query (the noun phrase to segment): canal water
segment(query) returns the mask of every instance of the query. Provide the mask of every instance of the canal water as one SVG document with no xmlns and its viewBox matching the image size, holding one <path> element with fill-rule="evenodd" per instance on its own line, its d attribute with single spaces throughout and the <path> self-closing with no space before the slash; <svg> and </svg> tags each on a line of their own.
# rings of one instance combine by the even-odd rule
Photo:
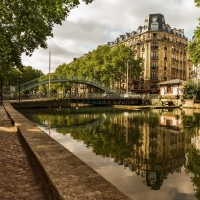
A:
<svg viewBox="0 0 200 200">
<path fill-rule="evenodd" d="M 88 107 L 86 108 L 76 108 L 66 109 L 62 108 L 54 109 L 32 109 L 26 110 L 20 109 L 19 111 L 53 138 L 72 152 L 132 199 L 147 200 L 194 200 L 199 199 L 200 193 L 200 158 L 199 154 L 200 144 L 200 111 L 195 111 L 191 109 L 175 109 L 169 110 L 165 109 L 125 110 L 106 107 Z"/>
</svg>

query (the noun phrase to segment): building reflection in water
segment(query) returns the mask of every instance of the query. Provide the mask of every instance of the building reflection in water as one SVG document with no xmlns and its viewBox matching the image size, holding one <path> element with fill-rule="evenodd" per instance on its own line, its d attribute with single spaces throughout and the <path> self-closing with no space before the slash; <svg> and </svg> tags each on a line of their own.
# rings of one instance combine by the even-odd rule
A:
<svg viewBox="0 0 200 200">
<path fill-rule="evenodd" d="M 160 114 L 159 118 L 152 118 L 151 122 L 144 123 L 141 127 L 142 136 L 140 140 L 141 146 L 134 145 L 133 150 L 131 153 L 131 157 L 127 158 L 122 161 L 114 160 L 119 164 L 123 164 L 125 168 L 129 168 L 133 172 L 142 177 L 143 183 L 149 187 L 154 190 L 159 190 L 163 183 L 164 179 L 167 179 L 168 174 L 172 174 L 175 172 L 181 173 L 181 167 L 186 164 L 186 159 L 185 155 L 191 147 L 191 136 L 183 132 L 183 120 L 181 116 L 176 113 L 170 112 Z M 131 134 L 127 132 L 130 129 L 126 126 L 131 126 L 129 122 L 128 112 L 126 114 L 125 121 L 126 129 L 126 135 Z"/>
<path fill-rule="evenodd" d="M 199 136 L 200 116 L 195 118 L 193 113 L 188 113 L 188 111 L 178 110 L 154 110 L 126 112 L 108 110 L 98 111 L 90 109 L 87 113 L 79 109 L 71 113 L 67 113 L 63 110 L 58 112 L 49 114 L 39 113 L 44 111 L 39 110 L 36 116 L 25 111 L 23 114 L 29 118 L 45 127 L 51 124 L 51 128 L 56 127 L 56 132 L 65 135 L 69 133 L 74 140 L 82 141 L 88 147 L 92 147 L 93 151 L 96 155 L 101 155 L 104 157 L 112 157 L 115 162 L 139 176 L 141 177 L 142 182 L 153 190 L 159 190 L 169 174 L 173 174 L 174 172 L 181 173 L 181 168 L 187 164 L 187 153 L 192 147 L 199 148 L 200 140 Z"/>
</svg>

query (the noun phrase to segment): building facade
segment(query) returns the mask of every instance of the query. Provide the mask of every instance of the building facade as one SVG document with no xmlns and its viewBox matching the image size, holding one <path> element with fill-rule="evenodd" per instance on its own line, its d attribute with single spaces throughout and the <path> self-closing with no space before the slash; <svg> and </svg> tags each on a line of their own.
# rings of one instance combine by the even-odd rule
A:
<svg viewBox="0 0 200 200">
<path fill-rule="evenodd" d="M 131 47 L 135 53 L 135 58 L 142 57 L 144 61 L 144 65 L 142 74 L 140 78 L 133 78 L 132 82 L 131 91 L 138 91 L 147 90 L 154 91 L 159 89 L 158 83 L 175 79 L 180 79 L 185 81 L 191 79 L 191 66 L 189 61 L 189 57 L 186 48 L 188 43 L 188 39 L 184 36 L 184 29 L 179 29 L 173 28 L 168 24 L 165 23 L 165 17 L 161 14 L 149 14 L 145 19 L 144 26 L 139 26 L 137 30 L 132 32 L 121 35 L 115 40 L 106 44 L 112 47 L 119 44 L 124 44 Z M 126 80 L 123 87 L 126 87 Z"/>
</svg>

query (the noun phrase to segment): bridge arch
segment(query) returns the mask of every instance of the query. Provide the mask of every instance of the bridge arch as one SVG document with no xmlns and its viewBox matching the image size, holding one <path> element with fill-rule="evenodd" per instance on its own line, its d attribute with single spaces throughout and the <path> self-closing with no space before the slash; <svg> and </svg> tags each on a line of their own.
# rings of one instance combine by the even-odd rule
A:
<svg viewBox="0 0 200 200">
<path fill-rule="evenodd" d="M 118 93 L 118 91 L 116 90 L 111 89 L 110 87 L 103 84 L 101 82 L 94 79 L 91 79 L 87 77 L 82 77 L 70 76 L 72 77 L 64 76 L 55 76 L 54 74 L 54 76 L 50 78 L 50 83 L 67 82 L 78 83 L 92 86 L 93 87 L 97 88 L 102 91 L 107 92 L 114 93 Z M 41 80 L 41 78 L 38 78 L 28 82 L 24 83 L 20 85 L 20 89 L 21 92 L 32 89 L 33 88 L 37 87 L 40 85 L 48 84 L 49 82 L 48 76 L 46 79 Z M 18 91 L 19 89 L 17 86 L 16 91 Z"/>
</svg>

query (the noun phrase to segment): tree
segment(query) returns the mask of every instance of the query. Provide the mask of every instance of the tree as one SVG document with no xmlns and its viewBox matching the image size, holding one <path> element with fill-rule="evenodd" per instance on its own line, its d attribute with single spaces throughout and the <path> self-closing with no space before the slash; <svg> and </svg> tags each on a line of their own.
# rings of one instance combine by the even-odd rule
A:
<svg viewBox="0 0 200 200">
<path fill-rule="evenodd" d="M 109 75 L 112 77 L 112 81 L 117 81 L 119 84 L 120 88 L 119 88 L 121 92 L 121 83 L 125 81 L 127 74 L 126 75 L 127 67 L 129 68 L 130 80 L 133 80 L 134 76 L 136 78 L 140 76 L 142 71 L 143 61 L 143 60 L 144 59 L 140 58 L 135 59 L 134 57 L 135 53 L 134 52 L 130 47 L 123 45 L 119 45 L 115 47 L 114 47 L 111 52 L 112 62 L 112 68 L 113 66 L 112 74 Z"/>
<path fill-rule="evenodd" d="M 25 83 L 29 81 L 31 81 L 42 76 L 43 75 L 44 75 L 41 70 L 35 69 L 34 69 L 30 66 L 25 66 L 23 69 L 21 76 L 22 76 L 22 79 L 21 83 Z"/>
<path fill-rule="evenodd" d="M 65 76 L 75 76 L 87 78 L 91 80 L 100 81 L 103 85 L 108 86 L 118 83 L 117 85 L 121 88 L 121 83 L 125 81 L 126 77 L 127 61 L 130 69 L 130 81 L 134 77 L 138 78 L 142 72 L 143 60 L 142 58 L 134 59 L 134 51 L 130 47 L 123 45 L 118 45 L 112 48 L 106 45 L 102 45 L 97 47 L 94 51 L 88 54 L 83 57 L 78 58 L 76 61 L 72 62 L 67 65 L 65 64 L 61 65 L 55 70 L 55 74 L 59 75 L 61 74 Z"/>
<path fill-rule="evenodd" d="M 196 195 L 197 199 L 200 199 L 200 157 L 199 153 L 200 154 L 199 150 L 195 149 L 190 149 L 188 153 L 188 162 L 186 166 L 186 171 L 187 173 L 191 172 L 193 175 L 193 177 L 191 177 L 191 181 L 195 187 L 195 197 Z"/>
<path fill-rule="evenodd" d="M 23 68 L 21 61 L 21 57 L 22 53 L 31 56 L 34 50 L 39 47 L 43 48 L 47 48 L 47 38 L 53 37 L 52 30 L 55 24 L 62 24 L 62 20 L 63 22 L 69 14 L 72 9 L 76 7 L 80 4 L 80 0 L 47 0 L 2 0 L 0 3 L 0 61 L 0 68 L 1 72 L 5 69 L 16 66 L 20 69 Z M 92 2 L 94 0 L 82 0 L 87 4 Z"/>
<path fill-rule="evenodd" d="M 188 50 L 190 57 L 191 60 L 194 65 L 197 66 L 200 64 L 200 55 L 199 57 L 200 53 L 200 26 L 198 26 L 197 26 L 196 30 L 194 32 L 194 36 L 193 40 L 189 42 L 188 49 Z M 194 0 L 194 3 L 195 1 L 197 7 L 200 7 L 200 0 Z M 200 25 L 200 18 L 198 18 L 199 24 Z"/>
<path fill-rule="evenodd" d="M 195 82 L 191 80 L 184 83 L 184 98 L 187 99 L 193 99 L 194 97 L 198 95 L 199 96 L 200 89 L 200 85 L 199 83 L 195 83 Z"/>
</svg>

